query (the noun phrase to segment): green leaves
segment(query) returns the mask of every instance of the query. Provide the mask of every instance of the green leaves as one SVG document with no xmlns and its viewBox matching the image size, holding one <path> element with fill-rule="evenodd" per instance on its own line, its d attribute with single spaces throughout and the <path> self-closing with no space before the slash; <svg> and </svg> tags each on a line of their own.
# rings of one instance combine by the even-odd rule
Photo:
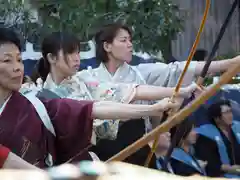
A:
<svg viewBox="0 0 240 180">
<path fill-rule="evenodd" d="M 182 21 L 180 16 L 178 7 L 169 0 L 91 0 L 70 0 L 72 1 L 60 0 L 56 1 L 52 0 L 38 0 L 38 4 L 34 3 L 39 10 L 43 25 L 48 31 L 59 30 L 66 30 L 71 31 L 79 36 L 82 41 L 87 41 L 92 38 L 99 27 L 112 22 L 122 22 L 132 27 L 134 34 L 133 40 L 135 49 L 145 51 L 152 53 L 157 53 L 160 49 L 164 49 L 169 40 L 174 37 L 176 33 L 182 29 Z M 53 16 L 53 14 L 57 14 L 57 16 Z M 53 12 L 55 10 L 58 12 Z"/>
<path fill-rule="evenodd" d="M 2 26 L 14 29 L 15 31 L 19 33 L 19 34 L 22 39 L 23 43 L 24 43 L 26 39 L 28 39 L 31 29 L 32 31 L 31 24 L 33 21 L 34 23 L 35 18 L 32 12 L 27 5 L 25 5 L 23 0 L 0 0 L 0 18 L 1 26 Z"/>
<path fill-rule="evenodd" d="M 179 15 L 179 8 L 170 1 L 172 0 L 67 0 L 29 0 L 31 7 L 30 9 L 34 9 L 38 11 L 39 21 L 34 24 L 27 20 L 29 18 L 27 14 L 24 15 L 24 25 L 25 27 L 23 32 L 30 35 L 24 35 L 30 39 L 40 39 L 47 33 L 54 31 L 64 30 L 72 32 L 78 35 L 79 38 L 83 41 L 87 41 L 91 39 L 97 30 L 105 24 L 116 22 L 121 22 L 125 23 L 132 28 L 134 37 L 133 35 L 134 48 L 138 51 L 140 50 L 152 53 L 157 53 L 160 49 L 164 49 L 167 44 L 167 47 L 169 42 L 182 28 L 182 19 Z M 25 11 L 19 7 L 23 7 L 22 0 L 11 0 L 11 3 L 7 4 L 8 0 L 1 0 L 4 6 L 1 5 L 0 13 L 5 14 L 10 11 L 13 12 L 20 10 Z"/>
</svg>

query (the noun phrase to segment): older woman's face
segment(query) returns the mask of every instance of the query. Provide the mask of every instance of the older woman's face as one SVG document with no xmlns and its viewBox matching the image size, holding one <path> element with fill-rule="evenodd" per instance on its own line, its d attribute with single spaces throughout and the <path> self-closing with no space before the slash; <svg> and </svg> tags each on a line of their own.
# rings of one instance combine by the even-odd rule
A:
<svg viewBox="0 0 240 180">
<path fill-rule="evenodd" d="M 21 57 L 21 53 L 19 49 L 15 44 L 9 43 L 5 43 L 0 45 L 0 87 L 4 89 L 4 90 L 17 91 L 20 89 L 23 79 L 24 72 L 24 68 Z"/>
<path fill-rule="evenodd" d="M 132 52 L 133 48 L 132 46 L 131 35 L 128 33 L 129 32 L 123 29 L 120 29 L 117 34 L 112 43 L 105 43 L 105 49 L 108 54 L 108 56 L 113 58 L 114 59 L 119 61 L 123 61 L 130 62 L 132 59 Z"/>
</svg>

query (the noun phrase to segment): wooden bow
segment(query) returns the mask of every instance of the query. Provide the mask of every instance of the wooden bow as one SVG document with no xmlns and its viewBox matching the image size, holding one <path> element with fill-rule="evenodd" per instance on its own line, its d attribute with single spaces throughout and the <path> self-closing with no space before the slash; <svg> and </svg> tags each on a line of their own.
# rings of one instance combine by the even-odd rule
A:
<svg viewBox="0 0 240 180">
<path fill-rule="evenodd" d="M 204 14 L 201 22 L 200 27 L 198 32 L 194 43 L 192 47 L 189 55 L 185 66 L 183 72 L 181 74 L 177 84 L 175 88 L 175 91 L 172 97 L 171 98 L 172 101 L 174 101 L 174 99 L 178 93 L 183 81 L 185 75 L 191 62 L 195 52 L 198 44 L 199 44 L 201 34 L 202 34 L 204 27 L 206 23 L 207 18 L 209 11 L 211 2 L 210 0 L 206 0 L 206 4 Z M 158 144 L 159 138 L 159 134 L 154 141 L 153 145 L 145 163 L 145 166 L 148 166 L 152 158 L 152 157 L 156 150 Z"/>
<path fill-rule="evenodd" d="M 209 68 L 211 64 L 213 58 L 219 46 L 221 40 L 232 17 L 233 13 L 237 6 L 237 2 L 240 0 L 235 0 L 225 20 L 220 29 L 219 33 L 213 46 L 209 55 L 206 60 L 206 62 L 204 66 L 200 75 L 197 80 L 197 84 L 201 86 L 202 85 L 207 74 Z M 167 165 L 173 151 L 177 144 L 177 140 L 181 134 L 177 133 L 173 136 L 172 140 L 170 148 L 169 148 L 165 157 L 164 160 L 163 168 L 167 168 Z M 182 132 L 179 130 L 183 127 L 179 126 L 178 126 L 176 131 L 178 132 Z"/>
<path fill-rule="evenodd" d="M 160 125 L 152 131 L 140 139 L 123 150 L 109 159 L 108 158 L 107 162 L 112 161 L 120 161 L 131 155 L 154 139 L 157 135 L 164 132 L 168 132 L 171 128 L 180 123 L 188 116 L 194 111 L 202 104 L 204 103 L 219 90 L 221 86 L 229 82 L 240 70 L 240 64 L 233 64 L 220 78 L 219 82 L 213 85 L 204 92 L 197 98 L 185 107 L 175 114 L 167 119 L 167 121 Z"/>
</svg>

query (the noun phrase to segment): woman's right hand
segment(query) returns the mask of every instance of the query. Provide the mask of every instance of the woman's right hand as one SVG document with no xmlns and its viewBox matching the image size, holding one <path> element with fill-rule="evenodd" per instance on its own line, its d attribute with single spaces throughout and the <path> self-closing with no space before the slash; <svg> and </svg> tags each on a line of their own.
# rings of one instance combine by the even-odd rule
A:
<svg viewBox="0 0 240 180">
<path fill-rule="evenodd" d="M 171 99 L 169 98 L 165 98 L 161 100 L 157 103 L 153 105 L 153 109 L 156 114 L 159 115 L 163 113 L 164 111 L 173 109 L 178 108 L 179 108 L 180 104 L 179 101 L 173 101 L 175 102 L 171 101 Z"/>
<path fill-rule="evenodd" d="M 201 87 L 195 83 L 192 83 L 192 84 L 186 87 L 180 89 L 179 93 L 179 97 L 180 96 L 184 98 L 189 98 L 192 94 L 192 93 L 196 94 L 195 93 L 199 94 L 203 92 L 204 91 L 203 87 Z"/>
</svg>

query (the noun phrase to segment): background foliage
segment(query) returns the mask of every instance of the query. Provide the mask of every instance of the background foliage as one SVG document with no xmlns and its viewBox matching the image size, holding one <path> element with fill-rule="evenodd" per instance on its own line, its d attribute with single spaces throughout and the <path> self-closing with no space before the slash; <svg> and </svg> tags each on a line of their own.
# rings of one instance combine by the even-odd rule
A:
<svg viewBox="0 0 240 180">
<path fill-rule="evenodd" d="M 83 42 L 90 40 L 94 34 L 102 25 L 114 22 L 121 22 L 130 26 L 134 33 L 133 41 L 135 46 L 134 47 L 136 51 L 143 51 L 156 54 L 160 50 L 162 50 L 164 55 L 170 53 L 170 42 L 182 28 L 182 18 L 179 8 L 169 0 L 31 0 L 27 1 L 21 0 L 1 0 L 1 6 L 0 10 L 2 19 L 6 19 L 6 14 L 24 12 L 21 17 L 23 20 L 20 29 L 25 38 L 30 40 L 32 42 L 38 42 L 47 33 L 52 31 L 65 30 L 70 31 L 78 35 Z M 33 23 L 29 20 L 29 11 L 35 10 L 38 12 L 39 20 Z M 26 10 L 23 5 L 29 4 L 32 6 Z M 14 25 L 19 24 L 15 21 Z"/>
</svg>

